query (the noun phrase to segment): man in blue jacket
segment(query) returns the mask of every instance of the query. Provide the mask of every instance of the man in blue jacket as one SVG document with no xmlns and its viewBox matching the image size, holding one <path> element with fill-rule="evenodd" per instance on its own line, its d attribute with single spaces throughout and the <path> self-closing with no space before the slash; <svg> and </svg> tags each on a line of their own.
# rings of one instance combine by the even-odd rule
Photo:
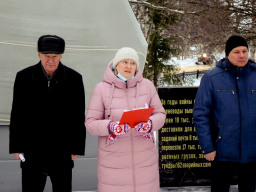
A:
<svg viewBox="0 0 256 192">
<path fill-rule="evenodd" d="M 211 192 L 228 192 L 230 187 L 231 181 L 236 172 L 238 176 L 238 184 L 239 192 L 255 192 L 256 156 L 256 63 L 248 58 L 248 45 L 245 39 L 241 36 L 233 35 L 227 40 L 225 49 L 226 57 L 220 60 L 217 64 L 215 68 L 207 72 L 202 78 L 195 101 L 193 119 L 198 137 L 204 156 L 208 161 L 212 161 L 212 177 Z"/>
</svg>

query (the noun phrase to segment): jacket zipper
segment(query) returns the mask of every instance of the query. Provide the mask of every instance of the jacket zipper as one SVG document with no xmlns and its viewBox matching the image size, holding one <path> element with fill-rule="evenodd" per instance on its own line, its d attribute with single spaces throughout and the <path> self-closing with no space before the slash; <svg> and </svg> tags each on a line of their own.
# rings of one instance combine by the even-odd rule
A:
<svg viewBox="0 0 256 192">
<path fill-rule="evenodd" d="M 256 92 L 256 89 L 252 89 L 250 90 L 248 91 L 252 93 Z"/>
<path fill-rule="evenodd" d="M 133 145 L 134 145 L 133 142 L 133 134 L 131 131 L 131 152 L 132 166 L 132 173 L 133 187 L 134 190 L 132 191 L 136 192 L 135 177 L 134 162 L 134 158 Z"/>
<path fill-rule="evenodd" d="M 220 131 L 220 122 L 218 122 L 218 135 L 216 141 L 217 144 L 218 140 L 221 140 L 222 136 L 221 138 Z"/>
<path fill-rule="evenodd" d="M 232 94 L 235 94 L 235 90 L 216 90 L 219 92 L 232 92 Z"/>
<path fill-rule="evenodd" d="M 133 191 L 136 192 L 135 177 L 134 163 L 134 159 L 133 144 L 134 146 L 133 141 L 133 133 L 132 130 L 130 135 L 131 137 L 131 159 L 132 163 L 131 161 L 132 167 L 132 173 L 133 187 Z M 127 91 L 128 87 L 128 83 L 129 82 L 125 81 L 126 85 L 126 100 L 127 98 L 128 109 L 130 109 L 129 103 L 128 100 Z"/>
</svg>

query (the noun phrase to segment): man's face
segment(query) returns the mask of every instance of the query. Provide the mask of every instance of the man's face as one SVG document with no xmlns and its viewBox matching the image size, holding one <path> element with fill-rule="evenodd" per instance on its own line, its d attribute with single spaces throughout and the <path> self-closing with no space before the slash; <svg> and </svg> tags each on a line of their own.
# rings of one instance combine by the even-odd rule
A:
<svg viewBox="0 0 256 192">
<path fill-rule="evenodd" d="M 228 56 L 228 60 L 231 61 L 229 62 L 235 66 L 239 67 L 243 67 L 247 64 L 248 60 L 248 48 L 244 46 L 240 46 L 238 47 L 237 47 L 231 50 L 231 51 Z"/>
<path fill-rule="evenodd" d="M 46 54 L 38 53 L 38 55 L 40 59 L 44 69 L 46 71 L 47 75 L 51 76 L 56 70 L 58 67 L 60 61 L 62 57 L 62 55 L 60 54 Z"/>
</svg>

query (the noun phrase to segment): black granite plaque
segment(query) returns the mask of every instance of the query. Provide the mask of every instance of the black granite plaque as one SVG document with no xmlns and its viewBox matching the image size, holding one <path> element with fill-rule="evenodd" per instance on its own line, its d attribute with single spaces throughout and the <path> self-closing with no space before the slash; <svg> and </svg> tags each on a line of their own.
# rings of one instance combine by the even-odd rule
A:
<svg viewBox="0 0 256 192">
<path fill-rule="evenodd" d="M 188 87 L 186 88 L 159 88 L 158 90 L 159 96 L 166 111 L 167 116 L 164 127 L 160 130 L 158 135 L 159 147 L 159 157 L 160 179 L 160 183 L 161 187 L 186 186 L 210 185 L 210 171 L 211 163 L 205 160 L 201 151 L 201 150 L 192 120 L 193 118 L 193 110 L 195 95 L 196 97 L 197 87 Z"/>
</svg>

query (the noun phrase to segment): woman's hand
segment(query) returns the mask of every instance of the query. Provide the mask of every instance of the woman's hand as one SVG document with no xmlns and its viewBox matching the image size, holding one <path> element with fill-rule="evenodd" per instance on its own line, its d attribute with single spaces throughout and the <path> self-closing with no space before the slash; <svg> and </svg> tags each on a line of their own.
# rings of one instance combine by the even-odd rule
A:
<svg viewBox="0 0 256 192">
<path fill-rule="evenodd" d="M 137 124 L 136 123 L 135 129 L 136 131 L 142 133 L 146 133 L 150 132 L 151 128 L 152 128 L 152 124 L 151 120 L 147 120 L 149 121 L 145 123 L 146 122 L 141 122 Z"/>
<path fill-rule="evenodd" d="M 127 124 L 125 124 L 119 125 L 118 122 L 112 121 L 110 121 L 108 125 L 109 133 L 112 134 L 116 135 L 117 136 L 126 134 L 130 130 L 130 126 Z"/>
</svg>

